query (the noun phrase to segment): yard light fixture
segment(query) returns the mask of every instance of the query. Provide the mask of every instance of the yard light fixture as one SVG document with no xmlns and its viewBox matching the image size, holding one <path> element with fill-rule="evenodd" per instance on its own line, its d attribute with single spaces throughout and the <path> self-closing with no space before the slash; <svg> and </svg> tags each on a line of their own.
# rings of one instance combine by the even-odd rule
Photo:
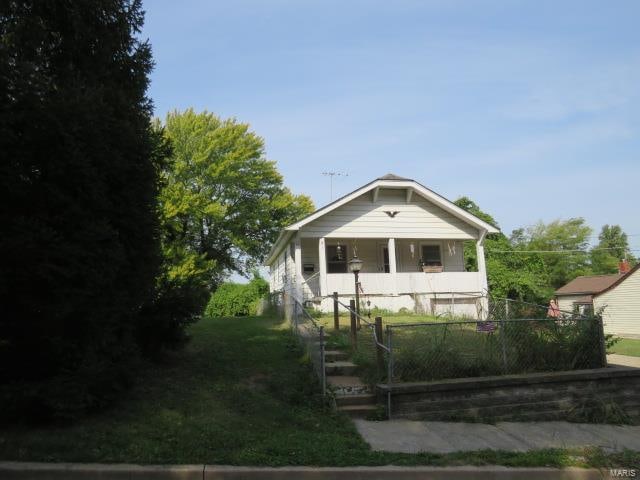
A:
<svg viewBox="0 0 640 480">
<path fill-rule="evenodd" d="M 360 313 L 359 290 L 360 285 L 359 284 L 359 272 L 361 271 L 363 264 L 363 260 L 359 259 L 357 255 L 353 255 L 355 256 L 348 262 L 349 270 L 354 273 L 355 283 L 355 292 L 356 312 L 359 317 Z"/>
<path fill-rule="evenodd" d="M 350 271 L 352 272 L 357 276 L 360 271 L 361 271 L 363 263 L 363 261 L 356 256 L 358 255 L 354 255 L 354 256 L 348 263 Z"/>
</svg>

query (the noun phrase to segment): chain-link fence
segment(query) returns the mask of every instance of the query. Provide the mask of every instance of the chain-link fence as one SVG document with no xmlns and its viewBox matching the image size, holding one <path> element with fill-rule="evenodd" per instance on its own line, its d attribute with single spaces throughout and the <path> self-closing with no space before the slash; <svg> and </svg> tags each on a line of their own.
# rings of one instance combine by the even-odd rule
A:
<svg viewBox="0 0 640 480">
<path fill-rule="evenodd" d="M 490 299 L 487 318 L 482 320 L 443 321 L 411 324 L 387 324 L 387 344 L 390 354 L 387 382 L 428 381 L 446 379 L 597 368 L 606 366 L 606 351 L 601 319 L 596 316 L 588 317 L 560 311 L 556 308 L 505 299 Z"/>
<path fill-rule="evenodd" d="M 568 319 L 532 319 L 446 322 L 411 325 L 407 324 L 389 325 L 387 329 L 392 359 L 390 373 L 392 382 L 415 381 L 428 381 L 446 379 L 597 368 L 606 366 L 604 354 L 600 320 L 596 317 Z"/>
<path fill-rule="evenodd" d="M 606 366 L 606 351 L 601 319 L 597 317 L 583 316 L 535 304 L 505 299 L 487 299 L 485 303 L 488 307 L 483 319 L 475 320 L 446 317 L 429 322 L 405 324 L 387 323 L 384 333 L 365 317 L 360 317 L 361 327 L 351 340 L 352 359 L 360 366 L 360 375 L 370 383 L 392 383 L 412 381 L 427 381 L 497 375 L 598 368 Z M 345 309 L 351 307 L 341 303 Z"/>
<path fill-rule="evenodd" d="M 279 310 L 290 324 L 292 333 L 296 337 L 303 349 L 317 376 L 321 386 L 322 395 L 325 395 L 326 391 L 325 352 L 325 336 L 324 327 L 318 324 L 316 320 L 295 297 L 286 293 L 282 293 L 279 297 L 278 303 L 280 304 Z"/>
</svg>

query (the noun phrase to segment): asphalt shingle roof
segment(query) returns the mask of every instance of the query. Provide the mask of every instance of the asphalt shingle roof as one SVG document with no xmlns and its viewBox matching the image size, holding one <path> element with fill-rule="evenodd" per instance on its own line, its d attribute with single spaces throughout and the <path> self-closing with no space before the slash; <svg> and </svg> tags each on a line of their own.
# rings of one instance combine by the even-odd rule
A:
<svg viewBox="0 0 640 480">
<path fill-rule="evenodd" d="M 613 274 L 611 275 L 581 276 L 576 278 L 557 290 L 555 295 L 595 294 L 600 292 L 610 286 L 623 276 L 623 274 Z"/>
</svg>

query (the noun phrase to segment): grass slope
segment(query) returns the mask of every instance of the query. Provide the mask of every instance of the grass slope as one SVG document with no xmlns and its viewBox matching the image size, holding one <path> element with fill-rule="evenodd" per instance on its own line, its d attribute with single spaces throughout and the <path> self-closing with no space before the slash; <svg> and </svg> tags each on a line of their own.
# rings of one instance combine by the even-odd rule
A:
<svg viewBox="0 0 640 480">
<path fill-rule="evenodd" d="M 282 324 L 275 319 L 251 317 L 239 319 L 204 319 L 192 327 L 192 340 L 186 349 L 159 365 L 149 368 L 141 374 L 137 387 L 113 409 L 66 426 L 4 428 L 0 433 L 0 459 L 22 461 L 130 463 L 193 463 L 248 465 L 306 465 L 329 466 L 365 465 L 426 465 L 495 464 L 517 466 L 602 466 L 639 465 L 640 455 L 630 452 L 607 456 L 599 450 L 547 450 L 524 453 L 513 453 L 486 451 L 445 455 L 425 454 L 413 455 L 372 452 L 347 418 L 327 410 L 317 396 L 317 388 L 301 353 Z"/>
</svg>

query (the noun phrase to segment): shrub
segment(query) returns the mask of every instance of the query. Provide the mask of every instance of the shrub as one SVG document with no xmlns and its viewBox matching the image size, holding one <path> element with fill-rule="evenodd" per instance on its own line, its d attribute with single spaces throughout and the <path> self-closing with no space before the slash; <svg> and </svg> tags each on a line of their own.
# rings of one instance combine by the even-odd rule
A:
<svg viewBox="0 0 640 480">
<path fill-rule="evenodd" d="M 268 283 L 263 279 L 257 275 L 247 284 L 239 284 L 230 282 L 224 283 L 213 293 L 207 306 L 205 311 L 205 315 L 213 317 L 232 316 L 245 316 L 257 314 L 260 303 L 268 292 Z"/>
<path fill-rule="evenodd" d="M 135 334 L 141 306 L 152 297 L 160 261 L 156 201 L 159 178 L 155 139 L 150 129 L 151 101 L 145 94 L 152 65 L 150 46 L 138 40 L 143 18 L 140 2 L 131 0 L 98 0 L 86 2 L 0 2 L 0 96 L 3 100 L 0 116 L 0 149 L 2 156 L 0 179 L 0 305 L 0 420 L 35 419 L 34 411 L 43 418 L 72 418 L 81 412 L 98 409 L 115 399 L 132 379 L 138 349 Z"/>
</svg>

